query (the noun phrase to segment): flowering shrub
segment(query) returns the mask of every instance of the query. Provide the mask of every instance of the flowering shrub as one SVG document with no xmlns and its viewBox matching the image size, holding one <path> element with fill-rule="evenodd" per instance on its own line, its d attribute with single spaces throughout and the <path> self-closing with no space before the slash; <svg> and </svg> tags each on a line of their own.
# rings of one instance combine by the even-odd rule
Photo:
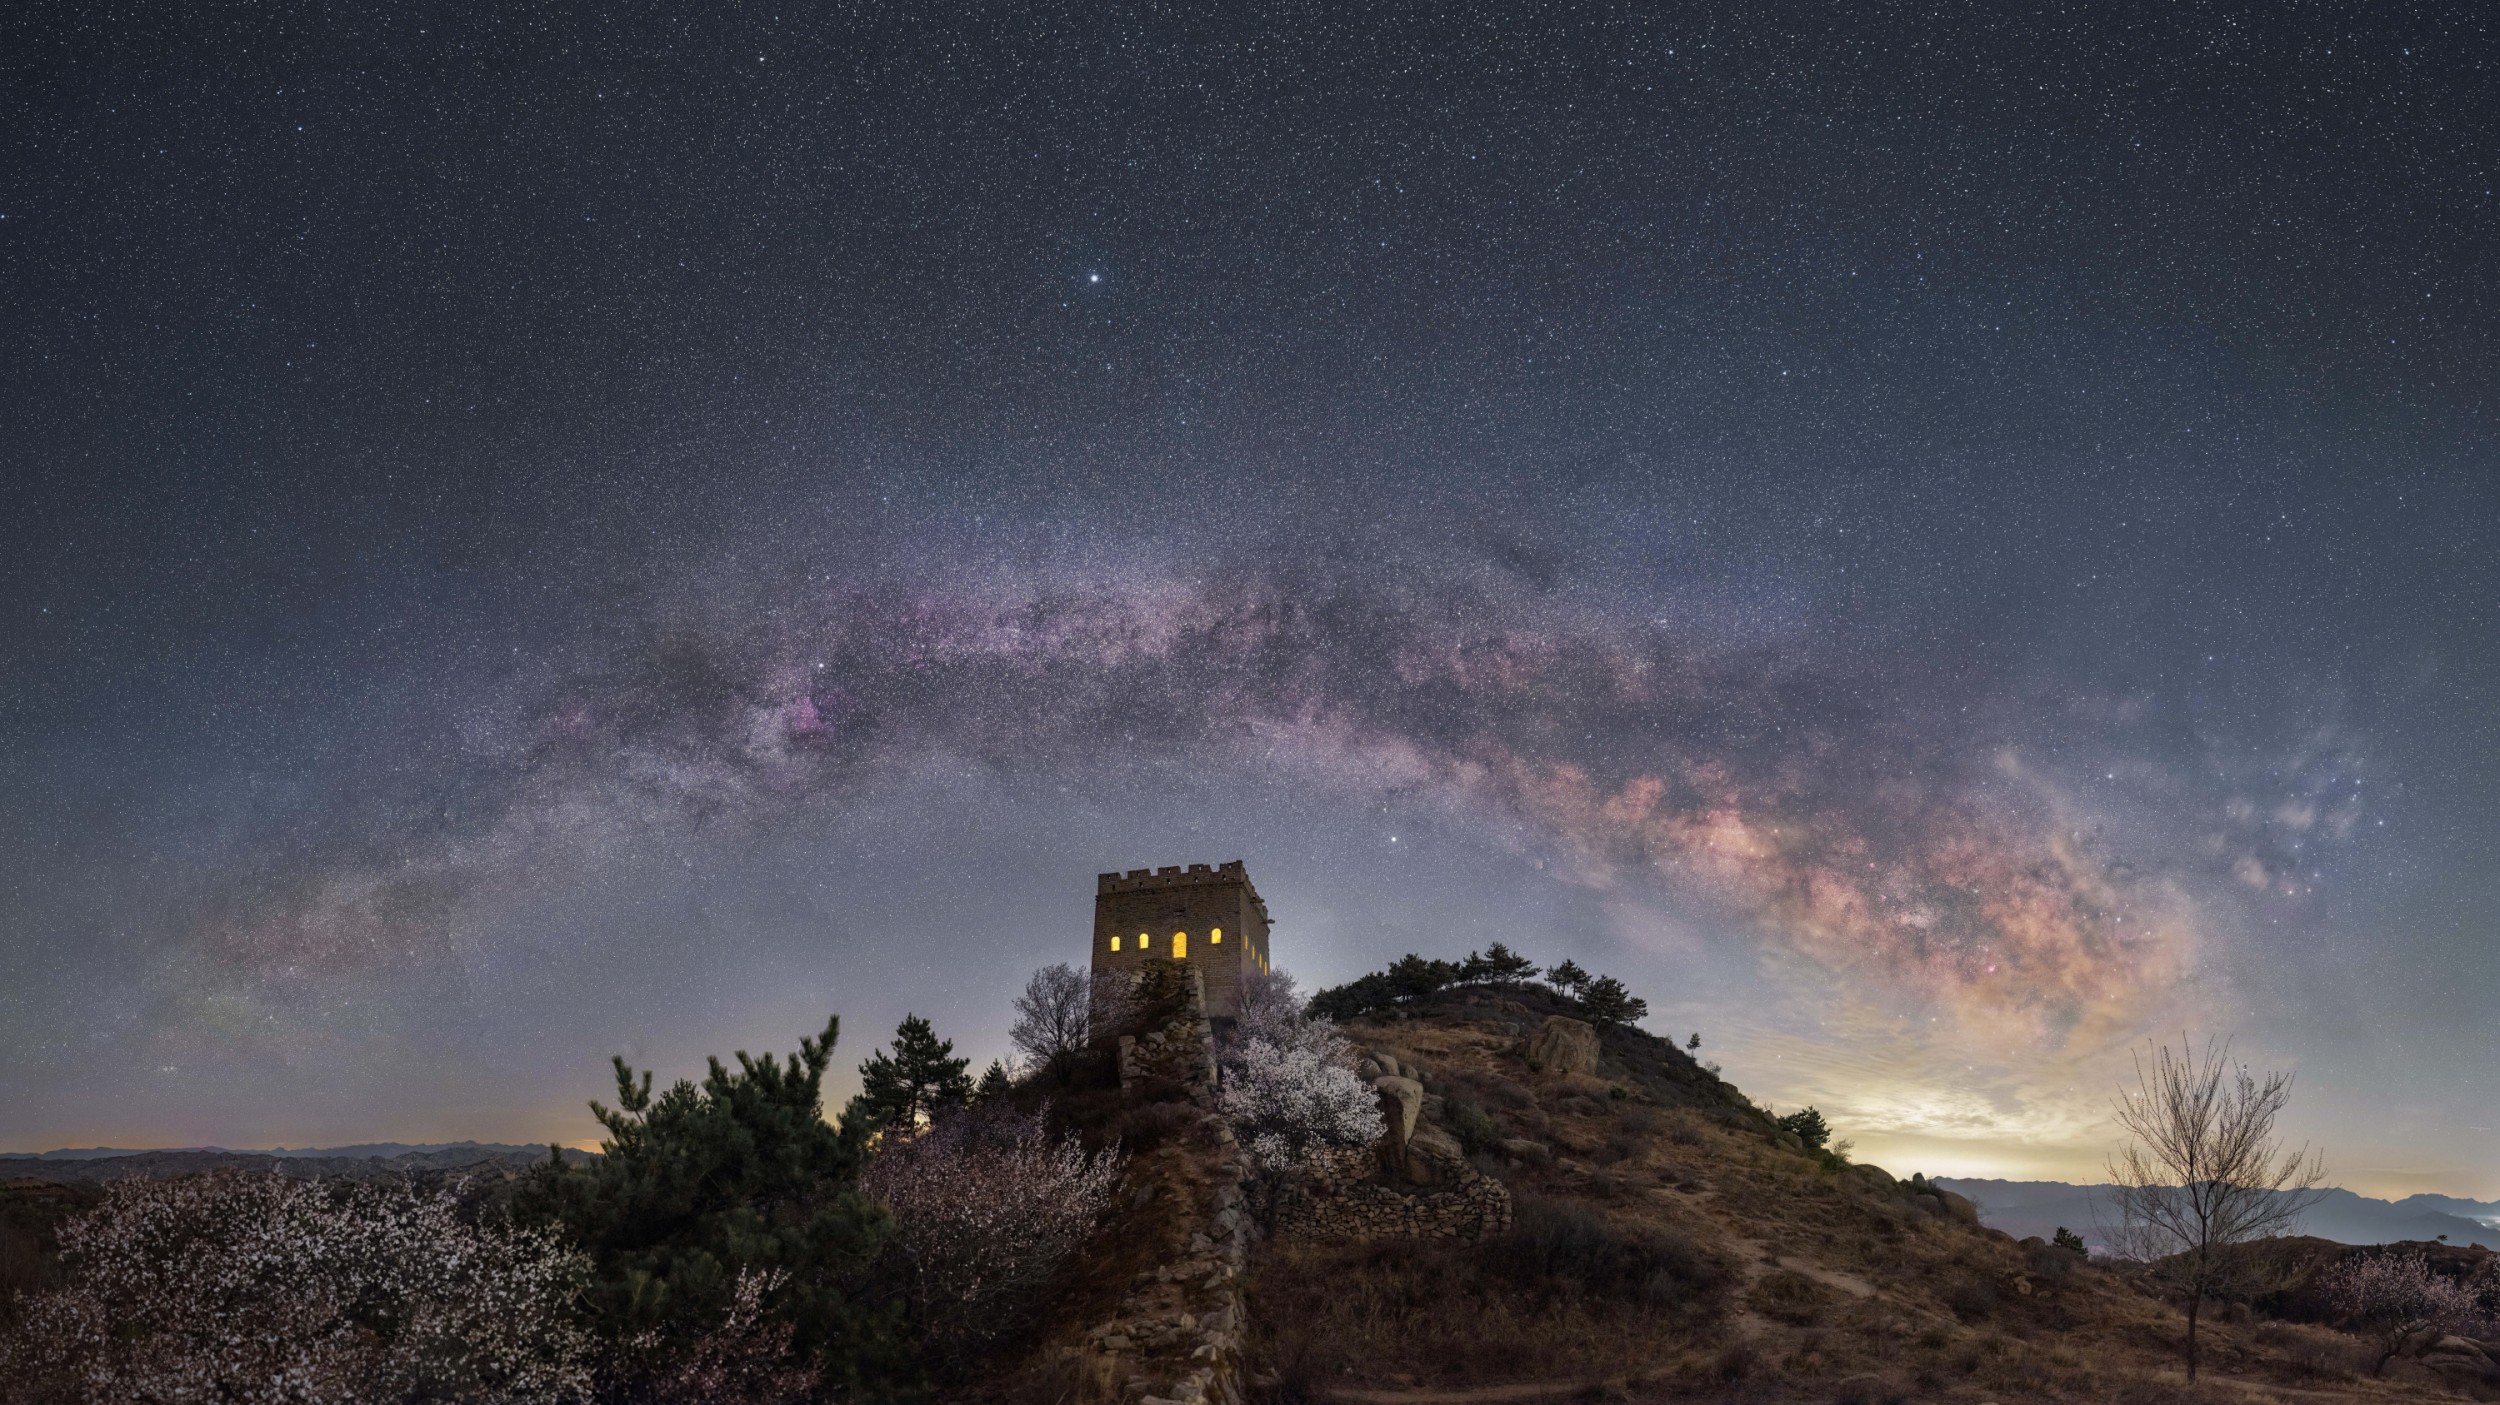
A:
<svg viewBox="0 0 2500 1405">
<path fill-rule="evenodd" d="M 1053 1138 L 1042 1116 L 1000 1108 L 944 1117 L 927 1132 L 878 1156 L 862 1179 L 862 1189 L 891 1209 L 896 1223 L 883 1266 L 899 1283 L 936 1363 L 958 1369 L 1021 1327 L 1054 1273 L 1093 1231 L 1117 1184 L 1126 1160 L 1115 1148 L 1088 1155 L 1073 1135 Z"/>
<path fill-rule="evenodd" d="M 1307 1017 L 1291 976 L 1282 972 L 1254 974 L 1242 984 L 1232 1029 L 1219 1054 L 1223 1078 L 1219 1107 L 1237 1135 L 1264 1163 L 1285 1167 L 1318 1148 L 1366 1145 L 1377 1139 L 1384 1129 L 1376 1095 L 1353 1070 L 1353 1048 L 1327 1017 Z"/>
<path fill-rule="evenodd" d="M 795 1328 L 786 1317 L 768 1312 L 765 1299 L 788 1284 L 788 1274 L 778 1270 L 762 1272 L 741 1268 L 721 1322 L 682 1346 L 653 1330 L 625 1343 L 612 1367 L 603 1399 L 645 1400 L 673 1405 L 804 1405 L 819 1398 L 820 1376 L 795 1350 Z"/>
<path fill-rule="evenodd" d="M 1220 1096 L 1222 1112 L 1238 1136 L 1265 1164 L 1290 1165 L 1317 1148 L 1367 1145 L 1382 1135 L 1383 1122 L 1376 1094 L 1343 1062 L 1343 1041 L 1324 1027 L 1285 1047 L 1261 1038 L 1247 1039 L 1227 1066 Z"/>
<path fill-rule="evenodd" d="M 2500 1333 L 2493 1309 L 2466 1284 L 2436 1272 L 2418 1249 L 2349 1256 L 2324 1272 L 2316 1283 L 2319 1294 L 2334 1311 L 2358 1324 L 2380 1327 L 2385 1334 L 2378 1363 L 2380 1368 L 2412 1339 L 2431 1334 L 2457 1334 L 2476 1338 Z"/>
<path fill-rule="evenodd" d="M 2367 1322 L 2419 1322 L 2446 1332 L 2472 1336 L 2490 1335 L 2496 1328 L 2489 1309 L 2464 1282 L 2436 1273 L 2421 1252 L 2391 1251 L 2348 1257 L 2322 1273 L 2318 1285 L 2322 1297 L 2341 1315 Z"/>
<path fill-rule="evenodd" d="M 0 1377 L 51 1383 L 69 1398 L 100 1401 L 339 1402 L 425 1399 L 504 1402 L 575 1402 L 590 1393 L 589 1342 L 570 1306 L 588 1266 L 545 1232 L 463 1220 L 456 1196 L 397 1185 L 311 1182 L 225 1173 L 173 1180 L 127 1180 L 111 1185 L 101 1206 L 61 1229 L 67 1284 L 28 1303 L 15 1340 L 0 1346 Z"/>
</svg>

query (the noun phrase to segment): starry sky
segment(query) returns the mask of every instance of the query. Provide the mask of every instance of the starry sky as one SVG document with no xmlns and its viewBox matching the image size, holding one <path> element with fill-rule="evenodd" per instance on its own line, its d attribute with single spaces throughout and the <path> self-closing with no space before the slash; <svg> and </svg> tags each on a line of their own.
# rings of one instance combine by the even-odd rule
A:
<svg viewBox="0 0 2500 1405">
<path fill-rule="evenodd" d="M 110 6 L 33 3 L 0 28 L 0 1147 L 586 1139 L 612 1051 L 678 1074 L 729 1048 L 783 1048 L 839 1010 L 846 1068 L 915 1010 L 982 1060 L 1003 1052 L 1008 997 L 1039 963 L 1083 958 L 1098 870 L 1244 858 L 1277 916 L 1276 960 L 1312 985 L 1496 940 L 1619 975 L 1758 1101 L 1819 1105 L 1862 1155 L 1904 1171 L 2091 1178 L 2130 1045 L 2186 1029 L 2300 1074 L 2291 1127 L 2354 1189 L 2500 1196 L 2500 813 L 2500 171 L 2500 48 L 2484 5 L 1730 5 Z"/>
</svg>

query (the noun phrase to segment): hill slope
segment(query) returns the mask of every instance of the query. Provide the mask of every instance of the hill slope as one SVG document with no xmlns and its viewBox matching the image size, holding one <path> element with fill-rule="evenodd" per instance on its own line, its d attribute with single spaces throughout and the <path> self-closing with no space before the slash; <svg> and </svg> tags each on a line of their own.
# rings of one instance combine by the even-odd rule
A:
<svg viewBox="0 0 2500 1405">
<path fill-rule="evenodd" d="M 1595 1076 L 1532 1069 L 1525 1042 L 1570 1003 L 1540 987 L 1455 989 L 1345 1026 L 1362 1047 L 1422 1071 L 1426 1122 L 1469 1149 L 1475 1165 L 1511 1188 L 1517 1228 L 1481 1245 L 1446 1240 L 1316 1243 L 1279 1237 L 1259 1245 L 1249 1278 L 1254 1394 L 1276 1401 L 1453 1402 L 1569 1398 L 1796 1401 L 2371 1401 L 2455 1399 L 2449 1384 L 2403 1359 L 2372 1381 L 2364 1342 L 2346 1333 L 2224 1309 L 2205 1331 L 2208 1381 L 2190 1390 L 2178 1372 L 2182 1316 L 2127 1277 L 1980 1225 L 1966 1202 L 1799 1149 L 1740 1094 L 1666 1041 L 1624 1027 L 1603 1028 Z"/>
</svg>

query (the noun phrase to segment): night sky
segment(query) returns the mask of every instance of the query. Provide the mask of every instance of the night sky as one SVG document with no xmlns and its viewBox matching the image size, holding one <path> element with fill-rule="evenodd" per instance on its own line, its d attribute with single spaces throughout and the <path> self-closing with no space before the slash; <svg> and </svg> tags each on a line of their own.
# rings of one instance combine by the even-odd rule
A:
<svg viewBox="0 0 2500 1405">
<path fill-rule="evenodd" d="M 2354 1189 L 2500 1196 L 2500 453 L 2500 46 L 2486 5 L 2142 5 L 1253 7 L 11 6 L 0 34 L 0 1147 L 586 1139 L 612 1051 L 683 1074 L 709 1052 L 787 1047 L 839 1010 L 847 1070 L 912 1009 L 986 1062 L 1031 968 L 1084 955 L 1098 870 L 1244 858 L 1276 916 L 1275 957 L 1310 985 L 1497 940 L 1618 975 L 1760 1102 L 1819 1105 L 1862 1155 L 1902 1171 L 2092 1177 L 2130 1043 L 2188 1029 L 2300 1074 L 2291 1127 Z"/>
</svg>

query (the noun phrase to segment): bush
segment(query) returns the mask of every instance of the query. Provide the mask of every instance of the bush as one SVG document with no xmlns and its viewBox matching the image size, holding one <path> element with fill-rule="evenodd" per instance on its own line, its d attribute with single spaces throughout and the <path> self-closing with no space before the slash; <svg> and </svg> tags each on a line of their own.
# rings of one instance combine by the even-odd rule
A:
<svg viewBox="0 0 2500 1405">
<path fill-rule="evenodd" d="M 943 1374 L 961 1374 L 996 1345 L 1025 1327 L 1055 1273 L 1096 1227 L 1118 1182 L 1124 1162 L 1116 1148 L 1088 1155 L 1073 1134 L 1053 1138 L 1042 1115 L 996 1109 L 948 1115 L 927 1133 L 880 1155 L 863 1178 L 863 1189 L 891 1209 L 896 1223 L 880 1268 L 904 1293 L 928 1361 Z"/>
<path fill-rule="evenodd" d="M 1367 1145 L 1382 1134 L 1383 1122 L 1376 1094 L 1345 1064 L 1343 1044 L 1323 1027 L 1295 1047 L 1282 1047 L 1265 1039 L 1248 1040 L 1227 1068 L 1219 1107 L 1238 1138 L 1266 1163 L 1287 1165 L 1320 1148 Z"/>
<path fill-rule="evenodd" d="M 488 1399 L 511 1402 L 576 1402 L 589 1396 L 591 1343 L 570 1306 L 589 1264 L 545 1231 L 467 1220 L 454 1195 L 411 1187 L 221 1173 L 170 1180 L 126 1180 L 110 1186 L 100 1206 L 60 1230 L 67 1285 L 27 1302 L 20 1332 L 0 1347 L 0 1377 L 20 1383 L 63 1382 L 66 1396 L 98 1400 L 219 1400 L 245 1405 L 312 1400 Z"/>
<path fill-rule="evenodd" d="M 1815 1321 L 1831 1297 L 1829 1290 L 1805 1275 L 1792 1269 L 1774 1268 L 1763 1273 L 1753 1284 L 1749 1294 L 1751 1305 L 1764 1316 L 1793 1325 L 1806 1325 Z"/>
<path fill-rule="evenodd" d="M 1726 1272 L 1682 1237 L 1648 1229 L 1622 1227 L 1583 1207 L 1536 1197 L 1522 1197 L 1516 1202 L 1512 1230 L 1486 1241 L 1480 1251 L 1489 1270 L 1514 1281 L 1559 1296 L 1585 1296 L 1650 1306 L 1695 1306 L 1709 1304 L 1726 1285 Z"/>
</svg>

